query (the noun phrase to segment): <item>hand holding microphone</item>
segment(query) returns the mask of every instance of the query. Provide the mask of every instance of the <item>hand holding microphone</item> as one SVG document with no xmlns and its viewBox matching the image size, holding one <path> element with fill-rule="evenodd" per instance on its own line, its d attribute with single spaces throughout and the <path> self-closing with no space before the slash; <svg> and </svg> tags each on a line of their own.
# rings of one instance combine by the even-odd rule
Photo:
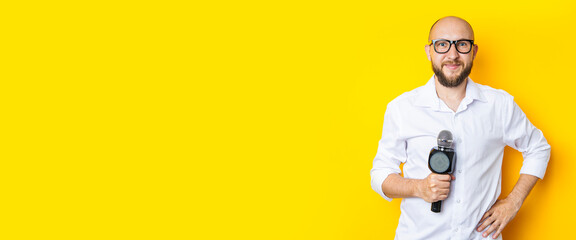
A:
<svg viewBox="0 0 576 240">
<path fill-rule="evenodd" d="M 429 168 L 432 172 L 425 180 L 426 185 L 429 195 L 431 195 L 429 199 L 432 203 L 431 207 L 431 211 L 440 213 L 441 209 L 442 200 L 446 199 L 448 195 L 450 187 L 450 181 L 454 178 L 451 174 L 453 171 L 455 165 L 456 155 L 452 145 L 453 139 L 452 132 L 444 130 L 439 133 L 437 140 L 439 146 L 431 149 L 428 162 Z"/>
<path fill-rule="evenodd" d="M 431 203 L 443 200 L 447 198 L 449 193 L 450 187 L 450 181 L 456 179 L 452 175 L 431 173 L 424 180 L 423 178 L 423 183 L 420 190 L 420 197 L 427 202 L 431 202 Z"/>
</svg>

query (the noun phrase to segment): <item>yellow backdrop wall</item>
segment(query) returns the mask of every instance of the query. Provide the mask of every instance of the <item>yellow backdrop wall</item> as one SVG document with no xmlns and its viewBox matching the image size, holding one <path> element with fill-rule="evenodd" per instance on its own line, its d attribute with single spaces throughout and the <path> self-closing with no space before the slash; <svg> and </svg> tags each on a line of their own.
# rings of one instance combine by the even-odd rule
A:
<svg viewBox="0 0 576 240">
<path fill-rule="evenodd" d="M 386 103 L 402 93 L 424 84 L 433 73 L 424 51 L 430 25 L 441 16 L 454 15 L 467 19 L 475 29 L 479 51 L 471 76 L 474 81 L 510 92 L 536 127 L 541 128 L 552 147 L 552 156 L 545 179 L 538 184 L 515 219 L 504 231 L 504 239 L 562 239 L 572 234 L 571 219 L 576 213 L 572 203 L 575 165 L 574 82 L 576 5 L 573 1 L 488 1 L 448 2 L 416 1 L 96 1 L 15 2 L 3 5 L 2 129 L 1 208 L 3 223 L 0 228 L 0 239 L 393 239 L 399 213 L 399 199 L 388 203 L 371 190 L 369 173 L 380 136 Z M 508 193 L 517 179 L 522 159 L 518 152 L 507 150 L 505 155 L 503 193 Z"/>
</svg>

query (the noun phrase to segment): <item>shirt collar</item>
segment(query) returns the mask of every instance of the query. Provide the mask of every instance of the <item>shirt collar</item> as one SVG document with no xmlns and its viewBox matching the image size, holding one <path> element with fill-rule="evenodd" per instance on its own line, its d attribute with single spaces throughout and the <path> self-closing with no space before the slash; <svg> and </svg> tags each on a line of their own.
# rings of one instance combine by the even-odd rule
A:
<svg viewBox="0 0 576 240">
<path fill-rule="evenodd" d="M 434 74 L 429 80 L 423 87 L 422 90 L 416 99 L 415 106 L 430 107 L 437 110 L 441 110 L 441 101 L 437 95 L 435 84 Z M 471 78 L 468 78 L 467 81 L 466 91 L 466 95 L 462 101 L 461 105 L 465 106 L 465 107 L 471 103 L 475 100 L 486 102 L 485 96 L 481 92 L 477 83 L 473 82 Z"/>
</svg>

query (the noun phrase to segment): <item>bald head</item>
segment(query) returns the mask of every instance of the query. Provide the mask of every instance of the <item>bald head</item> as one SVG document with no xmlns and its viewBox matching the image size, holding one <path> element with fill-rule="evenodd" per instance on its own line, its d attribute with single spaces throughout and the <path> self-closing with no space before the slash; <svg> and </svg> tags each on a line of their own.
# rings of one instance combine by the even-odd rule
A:
<svg viewBox="0 0 576 240">
<path fill-rule="evenodd" d="M 428 40 L 430 41 L 433 39 L 440 39 L 438 38 L 453 40 L 463 39 L 467 39 L 474 40 L 474 33 L 472 28 L 470 24 L 465 20 L 461 18 L 453 16 L 450 16 L 439 19 L 431 27 Z"/>
</svg>

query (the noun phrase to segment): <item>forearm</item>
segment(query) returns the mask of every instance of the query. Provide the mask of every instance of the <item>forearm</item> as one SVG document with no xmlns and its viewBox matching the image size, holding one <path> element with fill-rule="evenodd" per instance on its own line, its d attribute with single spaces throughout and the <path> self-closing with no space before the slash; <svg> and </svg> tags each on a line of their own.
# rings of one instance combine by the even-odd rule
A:
<svg viewBox="0 0 576 240">
<path fill-rule="evenodd" d="M 415 197 L 419 197 L 419 183 L 424 180 L 418 179 L 411 179 L 405 178 L 397 174 L 390 174 L 384 181 L 382 184 L 382 189 L 385 195 L 391 198 L 402 198 Z"/>
<path fill-rule="evenodd" d="M 524 174 L 520 174 L 520 176 L 516 184 L 511 192 L 507 197 L 507 199 L 510 199 L 516 206 L 519 209 L 522 204 L 539 179 L 538 177 L 532 175 Z"/>
</svg>

